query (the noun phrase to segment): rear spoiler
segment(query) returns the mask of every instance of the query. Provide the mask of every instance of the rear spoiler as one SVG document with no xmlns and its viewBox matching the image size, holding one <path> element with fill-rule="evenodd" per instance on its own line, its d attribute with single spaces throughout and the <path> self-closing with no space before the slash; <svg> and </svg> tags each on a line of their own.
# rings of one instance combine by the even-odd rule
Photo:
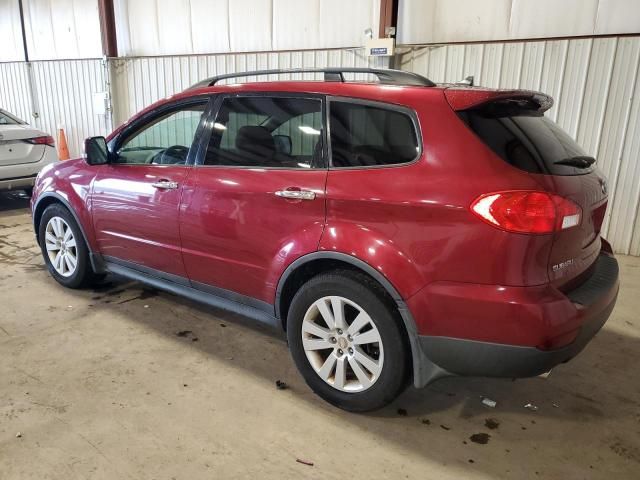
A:
<svg viewBox="0 0 640 480">
<path fill-rule="evenodd" d="M 542 114 L 553 106 L 553 98 L 543 93 L 539 92 L 524 90 L 504 90 L 477 88 L 462 88 L 450 87 L 445 90 L 444 94 L 452 109 L 456 111 L 461 111 L 479 108 L 487 104 L 502 103 L 509 104 L 530 110 L 534 110 Z"/>
</svg>

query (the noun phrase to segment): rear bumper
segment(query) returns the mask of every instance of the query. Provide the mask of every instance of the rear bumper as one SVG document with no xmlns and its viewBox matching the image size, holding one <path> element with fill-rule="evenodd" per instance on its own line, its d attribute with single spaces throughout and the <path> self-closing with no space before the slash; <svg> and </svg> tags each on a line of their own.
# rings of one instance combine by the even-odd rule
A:
<svg viewBox="0 0 640 480">
<path fill-rule="evenodd" d="M 36 177 L 40 170 L 48 164 L 56 162 L 58 158 L 55 148 L 49 146 L 45 146 L 43 154 L 39 161 L 31 163 L 25 163 L 0 167 L 0 190 L 13 190 L 33 187 L 35 182 Z"/>
<path fill-rule="evenodd" d="M 605 324 L 616 303 L 619 286 L 617 261 L 609 254 L 601 253 L 596 263 L 593 275 L 584 283 L 573 291 L 563 294 L 555 289 L 557 295 L 541 297 L 548 301 L 537 306 L 531 304 L 509 305 L 509 311 L 517 315 L 515 320 L 522 324 L 522 329 L 530 333 L 532 326 L 523 323 L 529 322 L 541 331 L 531 337 L 531 345 L 495 341 L 479 340 L 461 336 L 431 335 L 418 335 L 421 357 L 432 365 L 418 370 L 432 372 L 435 365 L 440 373 L 436 377 L 449 374 L 496 377 L 526 377 L 535 376 L 548 371 L 552 368 L 575 357 Z M 503 322 L 508 331 L 514 318 L 501 318 L 492 323 L 492 333 L 498 323 Z M 415 377 L 416 386 L 423 386 L 432 379 Z M 539 348 L 563 340 L 563 345 L 556 348 Z M 484 307 L 481 301 L 477 308 Z M 566 332 L 567 326 L 574 327 Z"/>
<path fill-rule="evenodd" d="M 11 178 L 7 179 L 0 179 L 0 190 L 12 190 L 33 187 L 37 174 L 37 173 L 32 175 L 24 177 Z"/>
</svg>

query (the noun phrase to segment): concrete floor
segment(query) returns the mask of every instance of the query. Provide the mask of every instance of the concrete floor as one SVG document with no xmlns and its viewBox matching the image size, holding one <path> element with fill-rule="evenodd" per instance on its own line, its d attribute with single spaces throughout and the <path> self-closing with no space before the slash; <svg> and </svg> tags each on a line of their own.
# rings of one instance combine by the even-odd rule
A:
<svg viewBox="0 0 640 480">
<path fill-rule="evenodd" d="M 358 415 L 338 411 L 315 396 L 296 373 L 283 339 L 238 317 L 117 279 L 96 290 L 76 291 L 63 289 L 48 276 L 34 240 L 26 200 L 15 193 L 0 198 L 0 479 L 148 478 L 169 479 L 223 478 L 392 478 L 475 479 L 486 478 L 639 479 L 640 471 L 640 258 L 620 256 L 622 288 L 616 310 L 605 328 L 577 359 L 556 369 L 548 379 L 506 380 L 448 378 L 420 391 L 410 389 L 390 407 L 372 414 Z M 480 403 L 483 395 L 498 402 L 494 410 Z M 286 381 L 288 390 L 275 389 L 275 380 Z M 489 441 L 483 445 L 469 439 L 473 434 L 489 434 L 473 438 Z M 536 412 L 523 408 L 528 402 L 539 407 Z M 192 332 L 183 337 L 175 334 L 186 329 Z M 313 466 L 297 463 L 297 459 L 313 462 Z"/>
</svg>

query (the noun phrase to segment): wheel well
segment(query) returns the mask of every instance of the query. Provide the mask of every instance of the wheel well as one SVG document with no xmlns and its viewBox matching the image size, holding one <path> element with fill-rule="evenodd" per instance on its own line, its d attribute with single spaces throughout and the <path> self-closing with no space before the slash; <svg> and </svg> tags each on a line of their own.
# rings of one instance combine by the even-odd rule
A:
<svg viewBox="0 0 640 480">
<path fill-rule="evenodd" d="M 47 197 L 39 201 L 33 214 L 33 220 L 36 238 L 39 244 L 39 229 L 40 221 L 44 212 L 46 208 L 53 204 L 58 204 L 66 208 L 63 202 L 52 196 Z"/>
<path fill-rule="evenodd" d="M 347 270 L 359 273 L 365 275 L 380 288 L 380 291 L 386 295 L 386 299 L 393 308 L 397 311 L 397 306 L 394 300 L 384 287 L 372 276 L 362 269 L 348 262 L 336 259 L 329 259 L 323 258 L 309 261 L 294 270 L 287 278 L 283 286 L 278 300 L 280 317 L 283 329 L 286 330 L 288 310 L 294 297 L 302 285 L 314 277 L 320 274 L 335 270 Z"/>
<path fill-rule="evenodd" d="M 302 285 L 317 275 L 331 271 L 338 270 L 346 270 L 358 273 L 365 276 L 378 287 L 380 294 L 384 296 L 383 300 L 387 303 L 392 310 L 401 328 L 409 361 L 409 367 L 407 371 L 408 379 L 413 377 L 414 373 L 413 354 L 411 343 L 409 336 L 410 335 L 396 302 L 385 286 L 374 277 L 363 269 L 346 261 L 335 259 L 322 258 L 309 261 L 297 268 L 287 277 L 280 293 L 279 299 L 277 299 L 282 327 L 286 332 L 288 310 L 295 295 Z"/>
</svg>

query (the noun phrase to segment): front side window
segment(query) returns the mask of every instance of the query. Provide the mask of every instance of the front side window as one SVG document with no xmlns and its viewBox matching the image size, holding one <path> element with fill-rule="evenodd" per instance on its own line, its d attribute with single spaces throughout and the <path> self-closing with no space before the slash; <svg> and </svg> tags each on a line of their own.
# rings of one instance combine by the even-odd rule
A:
<svg viewBox="0 0 640 480">
<path fill-rule="evenodd" d="M 204 161 L 205 165 L 264 168 L 304 168 L 319 167 L 323 165 L 322 131 L 322 102 L 318 99 L 255 96 L 226 98 L 223 102 L 214 122 L 213 131 Z"/>
<path fill-rule="evenodd" d="M 114 163 L 119 164 L 177 165 L 186 165 L 188 153 L 193 142 L 196 131 L 206 107 L 206 102 L 199 104 L 193 104 L 171 112 L 154 119 L 127 139 L 118 150 Z"/>
<path fill-rule="evenodd" d="M 393 109 L 358 103 L 331 100 L 330 105 L 330 123 L 332 162 L 332 167 L 337 168 L 380 166 L 408 163 L 416 159 L 420 150 L 415 126 L 410 116 L 406 113 Z"/>
</svg>

